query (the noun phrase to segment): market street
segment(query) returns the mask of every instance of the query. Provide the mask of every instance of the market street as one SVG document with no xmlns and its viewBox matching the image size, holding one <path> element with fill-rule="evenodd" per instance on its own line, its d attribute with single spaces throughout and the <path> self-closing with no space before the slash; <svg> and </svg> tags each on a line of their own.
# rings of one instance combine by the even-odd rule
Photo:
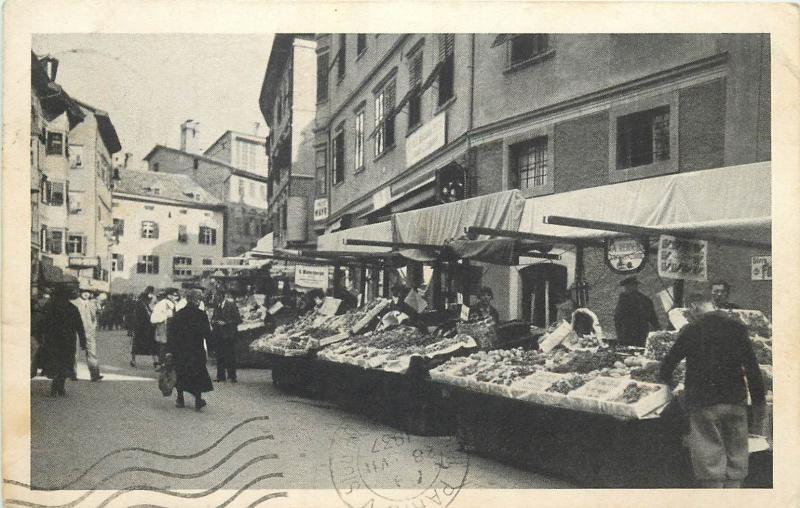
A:
<svg viewBox="0 0 800 508">
<path fill-rule="evenodd" d="M 329 404 L 286 394 L 274 389 L 267 370 L 242 369 L 238 385 L 215 383 L 215 391 L 207 395 L 208 405 L 200 414 L 189 408 L 193 401 L 188 396 L 186 409 L 174 408 L 174 397 L 163 397 L 157 387 L 156 376 L 149 357 L 138 357 L 138 369 L 128 366 L 130 342 L 124 331 L 100 331 L 98 340 L 102 371 L 105 377 L 100 383 L 90 383 L 85 365 L 79 364 L 79 377 L 85 380 L 67 383 L 67 398 L 47 398 L 49 384 L 45 378 L 35 378 L 31 390 L 31 480 L 38 487 L 65 486 L 70 489 L 123 489 L 129 486 L 145 484 L 174 490 L 211 488 L 232 477 L 222 488 L 237 489 L 268 473 L 282 473 L 282 477 L 265 478 L 250 487 L 262 489 L 296 488 L 332 488 L 330 464 L 333 437 L 338 429 L 347 426 L 374 436 L 401 434 L 394 429 L 371 422 L 362 416 L 347 413 Z M 548 488 L 571 487 L 567 482 L 520 470 L 471 454 L 465 488 Z M 178 456 L 197 454 L 218 441 L 218 445 L 192 459 L 163 457 L 139 451 L 129 451 L 109 456 L 76 481 L 83 472 L 104 455 L 122 448 L 138 447 Z M 456 447 L 453 437 L 411 437 L 419 446 Z M 186 478 L 173 478 L 141 469 L 148 468 L 180 473 Z M 408 468 L 413 467 L 413 457 L 408 453 Z M 137 471 L 120 471 L 135 466 Z"/>
</svg>

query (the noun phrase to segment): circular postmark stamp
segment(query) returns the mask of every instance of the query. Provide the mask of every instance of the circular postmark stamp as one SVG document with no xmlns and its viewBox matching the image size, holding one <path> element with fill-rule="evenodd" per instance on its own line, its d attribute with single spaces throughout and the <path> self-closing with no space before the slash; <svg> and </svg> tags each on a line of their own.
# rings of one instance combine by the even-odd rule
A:
<svg viewBox="0 0 800 508">
<path fill-rule="evenodd" d="M 468 455 L 460 450 L 454 438 L 432 438 L 410 435 L 401 431 L 374 432 L 345 425 L 337 429 L 332 442 L 330 461 L 331 478 L 338 495 L 345 504 L 353 508 L 420 508 L 449 506 L 465 484 L 469 466 Z"/>
</svg>

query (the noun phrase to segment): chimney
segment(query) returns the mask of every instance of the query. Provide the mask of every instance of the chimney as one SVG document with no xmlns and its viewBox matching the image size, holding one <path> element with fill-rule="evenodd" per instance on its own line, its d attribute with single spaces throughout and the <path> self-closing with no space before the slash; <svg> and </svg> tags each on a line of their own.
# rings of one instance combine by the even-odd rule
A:
<svg viewBox="0 0 800 508">
<path fill-rule="evenodd" d="M 187 119 L 181 126 L 181 150 L 190 153 L 199 154 L 198 138 L 199 134 L 198 126 L 199 128 L 199 122 L 194 121 L 191 119 Z"/>
<path fill-rule="evenodd" d="M 57 73 L 59 62 L 56 58 L 49 56 L 45 56 L 40 60 L 45 68 L 46 72 L 49 77 L 51 81 L 55 82 L 56 80 Z"/>
</svg>

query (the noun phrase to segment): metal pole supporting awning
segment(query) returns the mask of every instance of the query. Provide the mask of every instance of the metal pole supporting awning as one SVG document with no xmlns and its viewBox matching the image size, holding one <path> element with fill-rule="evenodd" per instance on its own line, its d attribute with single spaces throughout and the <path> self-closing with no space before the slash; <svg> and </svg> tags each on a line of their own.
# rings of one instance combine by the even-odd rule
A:
<svg viewBox="0 0 800 508">
<path fill-rule="evenodd" d="M 439 252 L 448 248 L 448 245 L 440 245 L 413 243 L 391 242 L 354 239 L 348 239 L 344 241 L 346 245 L 358 245 L 380 247 L 387 247 L 395 249 L 406 249 L 431 250 Z M 532 252 L 526 250 L 520 253 L 526 257 L 537 258 L 552 260 L 560 260 L 561 256 L 554 254 L 550 254 L 546 252 Z M 537 250 L 538 247 L 544 250 L 549 250 L 550 246 L 538 246 L 531 246 L 531 250 Z"/>
</svg>

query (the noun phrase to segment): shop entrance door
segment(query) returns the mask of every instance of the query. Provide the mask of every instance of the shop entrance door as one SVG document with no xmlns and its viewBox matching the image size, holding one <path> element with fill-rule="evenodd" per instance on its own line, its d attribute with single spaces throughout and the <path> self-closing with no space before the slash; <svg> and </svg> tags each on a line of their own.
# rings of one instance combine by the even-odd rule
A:
<svg viewBox="0 0 800 508">
<path fill-rule="evenodd" d="M 549 263 L 540 263 L 523 268 L 519 272 L 522 282 L 522 314 L 524 319 L 533 325 L 544 328 L 556 318 L 558 300 L 566 294 L 567 282 L 567 270 L 565 266 Z"/>
</svg>

